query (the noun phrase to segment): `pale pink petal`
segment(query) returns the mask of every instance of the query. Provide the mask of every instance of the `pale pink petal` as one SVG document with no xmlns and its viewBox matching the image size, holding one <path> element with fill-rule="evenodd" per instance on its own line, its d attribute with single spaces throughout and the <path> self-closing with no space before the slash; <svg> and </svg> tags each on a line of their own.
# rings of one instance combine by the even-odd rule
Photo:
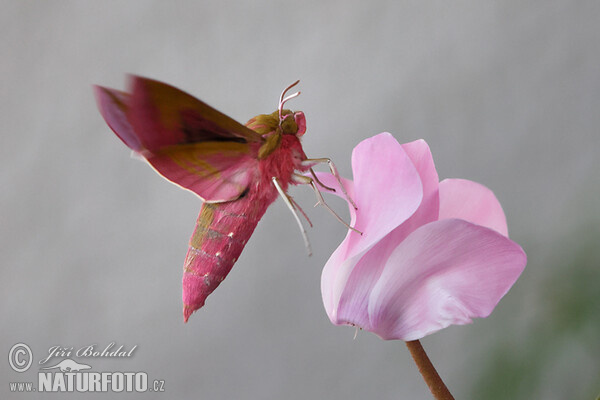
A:
<svg viewBox="0 0 600 400">
<path fill-rule="evenodd" d="M 348 258 L 361 253 L 369 248 L 411 216 L 417 209 L 422 199 L 423 191 L 420 177 L 410 158 L 403 148 L 390 133 L 382 133 L 358 144 L 353 151 L 352 162 L 355 188 L 361 188 L 355 191 L 353 199 L 358 207 L 355 228 L 362 232 L 362 235 L 354 234 L 349 236 L 349 249 Z"/>
<path fill-rule="evenodd" d="M 423 187 L 423 198 L 418 208 L 414 214 L 400 226 L 394 230 L 390 236 L 393 236 L 392 242 L 399 243 L 413 231 L 424 224 L 438 220 L 439 210 L 439 193 L 438 188 L 439 184 L 439 180 L 431 152 L 429 147 L 424 140 L 418 140 L 402 145 L 408 155 L 418 171 Z"/>
<path fill-rule="evenodd" d="M 391 233 L 380 241 L 372 248 L 361 256 L 352 258 L 345 262 L 353 264 L 341 267 L 342 271 L 345 268 L 350 271 L 350 275 L 347 279 L 345 286 L 335 308 L 335 312 L 331 313 L 330 318 L 333 323 L 338 325 L 345 324 L 350 324 L 365 327 L 369 326 L 368 304 L 370 293 L 377 282 L 383 270 L 383 268 L 390 254 L 398 245 Z M 324 274 L 322 280 L 322 286 L 327 283 Z M 338 260 L 332 256 L 329 262 L 335 262 Z"/>
<path fill-rule="evenodd" d="M 334 309 L 333 292 L 333 287 L 335 283 L 336 273 L 345 260 L 345 256 L 348 252 L 347 246 L 349 242 L 348 237 L 353 234 L 351 230 L 348 230 L 346 237 L 331 255 L 322 273 L 321 286 L 323 299 L 326 311 L 331 320 L 335 323 L 337 313 Z M 346 199 L 336 178 L 331 173 L 316 172 L 317 178 L 325 185 L 336 190 L 334 192 L 321 188 L 322 193 L 328 193 L 336 195 L 345 200 Z M 341 177 L 341 181 L 349 196 L 354 199 L 354 185 L 353 181 Z M 350 225 L 353 226 L 356 220 L 356 213 L 354 207 L 348 202 L 349 211 L 351 216 Z"/>
<path fill-rule="evenodd" d="M 526 256 L 519 245 L 493 230 L 458 219 L 447 219 L 425 225 L 413 232 L 392 252 L 379 279 L 370 296 L 368 310 L 370 318 L 369 325 L 362 327 L 374 332 L 384 339 L 416 340 L 452 324 L 465 324 L 471 322 L 471 318 L 488 316 L 520 275 L 526 264 Z"/>
<path fill-rule="evenodd" d="M 347 238 L 352 233 L 348 232 L 346 238 L 332 254 L 323 269 L 321 277 L 321 291 L 324 307 L 332 323 L 337 324 L 344 323 L 344 321 L 338 322 L 338 305 L 344 285 L 354 265 L 360 258 L 359 256 L 348 259 L 345 258 L 345 255 L 348 251 L 347 247 L 348 243 Z"/>
<path fill-rule="evenodd" d="M 391 253 L 405 237 L 421 225 L 437 220 L 439 207 L 438 186 L 438 176 L 429 147 L 424 140 L 419 140 L 401 145 L 418 172 L 423 186 L 423 198 L 416 212 L 408 219 L 383 238 L 364 255 L 353 268 L 339 302 L 337 317 L 334 323 L 339 324 L 349 323 L 361 326 L 368 322 L 368 314 L 367 310 L 369 294 L 381 275 L 385 262 Z"/>
<path fill-rule="evenodd" d="M 492 191 L 486 187 L 478 183 L 472 181 L 461 179 L 446 179 L 440 183 L 439 187 L 440 197 L 440 206 L 439 219 L 454 218 L 462 219 L 470 222 L 490 228 L 508 237 L 508 232 L 505 214 L 498 200 Z"/>
<path fill-rule="evenodd" d="M 333 322 L 337 321 L 338 303 L 352 270 L 362 254 L 411 216 L 418 207 L 422 198 L 422 187 L 419 175 L 411 160 L 400 144 L 388 133 L 382 133 L 360 143 L 354 150 L 352 160 L 355 187 L 361 187 L 360 191 L 354 191 L 353 198 L 358 208 L 352 222 L 353 226 L 362 232 L 362 236 L 354 232 L 349 232 L 343 242 L 333 254 L 323 270 L 321 287 L 325 307 L 330 318 Z"/>
</svg>

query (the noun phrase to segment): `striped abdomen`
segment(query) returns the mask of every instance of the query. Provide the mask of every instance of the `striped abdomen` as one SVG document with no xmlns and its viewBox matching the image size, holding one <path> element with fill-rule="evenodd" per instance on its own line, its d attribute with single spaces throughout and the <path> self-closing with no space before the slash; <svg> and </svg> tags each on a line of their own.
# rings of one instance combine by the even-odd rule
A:
<svg viewBox="0 0 600 400">
<path fill-rule="evenodd" d="M 237 260 L 263 214 L 275 197 L 270 202 L 260 201 L 253 196 L 248 195 L 231 202 L 214 204 L 206 203 L 202 205 L 195 229 L 190 241 L 184 265 L 183 284 L 183 292 L 184 318 L 186 322 L 192 313 L 203 306 L 207 298 L 225 278 Z"/>
</svg>

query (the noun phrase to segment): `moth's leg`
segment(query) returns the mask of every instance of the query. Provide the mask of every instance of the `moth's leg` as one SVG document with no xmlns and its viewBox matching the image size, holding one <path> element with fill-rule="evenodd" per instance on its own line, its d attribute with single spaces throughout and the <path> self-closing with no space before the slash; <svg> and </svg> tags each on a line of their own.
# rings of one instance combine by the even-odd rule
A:
<svg viewBox="0 0 600 400">
<path fill-rule="evenodd" d="M 315 180 L 317 184 L 318 184 L 325 189 L 330 191 L 332 192 L 336 192 L 336 190 L 335 189 L 328 186 L 327 186 L 320 181 L 316 175 L 316 174 L 313 169 L 314 168 L 310 168 L 309 170 L 313 179 Z"/>
<path fill-rule="evenodd" d="M 281 196 L 282 191 L 285 195 L 285 197 L 291 203 L 293 210 L 299 210 L 309 224 L 309 225 L 312 229 L 313 225 L 311 221 L 307 215 L 297 202 L 294 200 L 292 196 L 283 191 L 278 180 L 276 180 L 276 177 L 272 177 L 272 180 L 274 180 L 274 183 L 277 189 Z"/>
<path fill-rule="evenodd" d="M 294 200 L 292 196 L 286 193 L 287 196 L 293 205 L 295 209 L 299 210 L 304 217 L 307 221 L 308 222 L 310 227 L 311 227 L 312 229 L 313 225 L 311 221 L 307 215 L 298 203 Z"/>
<path fill-rule="evenodd" d="M 317 158 L 315 159 L 307 159 L 301 162 L 303 166 L 308 166 L 312 167 L 314 165 L 321 163 L 327 163 L 332 174 L 338 182 L 346 199 L 351 203 L 353 207 L 357 210 L 358 208 L 354 202 L 350 197 L 347 192 L 342 182 L 341 181 L 340 176 L 336 168 L 331 159 L 327 158 Z M 317 180 L 320 185 L 328 189 L 330 189 L 321 183 Z M 313 172 L 311 167 L 311 173 L 316 177 Z"/>
<path fill-rule="evenodd" d="M 324 200 L 321 193 L 317 187 L 315 182 L 312 178 L 302 175 L 294 173 L 293 178 L 296 182 L 311 185 L 314 191 L 317 198 L 317 204 L 314 206 L 322 205 L 341 223 L 348 228 L 362 235 L 362 233 L 348 224 L 332 209 L 328 205 Z"/>
<path fill-rule="evenodd" d="M 303 226 L 294 206 L 294 202 L 285 192 L 282 188 L 277 178 L 272 176 L 273 183 L 280 195 L 290 210 L 293 214 L 298 225 L 301 231 L 305 246 L 307 250 L 309 256 L 313 255 L 312 254 L 311 246 L 305 229 Z M 303 211 L 301 212 L 306 216 Z"/>
</svg>

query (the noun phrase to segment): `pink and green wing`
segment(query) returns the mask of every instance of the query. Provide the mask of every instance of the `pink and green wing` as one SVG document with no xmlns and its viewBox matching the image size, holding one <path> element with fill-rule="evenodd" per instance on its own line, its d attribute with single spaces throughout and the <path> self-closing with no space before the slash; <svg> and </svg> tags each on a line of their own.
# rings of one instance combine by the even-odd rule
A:
<svg viewBox="0 0 600 400">
<path fill-rule="evenodd" d="M 244 193 L 254 178 L 258 168 L 257 153 L 262 137 L 258 134 L 188 94 L 167 84 L 141 77 L 132 77 L 130 81 L 131 92 L 127 93 L 107 88 L 96 86 L 95 91 L 98 106 L 108 125 L 127 146 L 147 159 L 157 172 L 175 184 L 193 192 L 207 202 L 220 202 L 234 200 Z"/>
<path fill-rule="evenodd" d="M 178 185 L 195 193 L 205 201 L 210 203 L 221 202 L 235 199 L 242 195 L 258 177 L 258 161 L 253 155 L 249 144 L 233 142 L 204 142 L 191 144 L 171 146 L 161 150 L 146 159 L 158 173 Z"/>
<path fill-rule="evenodd" d="M 131 92 L 130 107 L 128 111 L 128 119 L 136 132 L 143 132 L 142 142 L 147 150 L 154 151 L 175 144 L 203 142 L 211 141 L 258 142 L 263 140 L 260 135 L 192 96 L 170 85 L 150 79 L 133 76 L 130 81 Z"/>
<path fill-rule="evenodd" d="M 94 86 L 94 92 L 99 110 L 106 122 L 113 131 L 129 148 L 140 153 L 143 149 L 140 138 L 135 132 L 127 116 L 130 100 L 130 94 L 120 91 L 108 88 L 98 86 Z"/>
</svg>

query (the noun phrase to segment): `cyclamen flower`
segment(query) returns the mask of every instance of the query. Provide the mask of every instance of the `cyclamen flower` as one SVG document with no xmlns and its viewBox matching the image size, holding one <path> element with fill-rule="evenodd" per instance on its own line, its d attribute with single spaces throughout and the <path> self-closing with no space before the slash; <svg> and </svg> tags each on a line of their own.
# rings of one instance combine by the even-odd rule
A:
<svg viewBox="0 0 600 400">
<path fill-rule="evenodd" d="M 350 206 L 352 223 L 363 235 L 350 231 L 323 268 L 321 287 L 325 309 L 332 323 L 354 325 L 374 333 L 385 339 L 416 340 L 453 324 L 468 324 L 475 317 L 487 317 L 515 282 L 526 265 L 526 255 L 520 246 L 509 239 L 504 212 L 494 194 L 484 186 L 468 180 L 446 179 L 440 183 L 427 142 L 421 140 L 401 145 L 388 133 L 382 133 L 360 143 L 353 151 L 352 162 L 354 181 L 343 180 L 346 189 L 357 205 L 357 210 Z M 323 183 L 341 192 L 334 178 L 328 174 L 318 174 Z"/>
</svg>

